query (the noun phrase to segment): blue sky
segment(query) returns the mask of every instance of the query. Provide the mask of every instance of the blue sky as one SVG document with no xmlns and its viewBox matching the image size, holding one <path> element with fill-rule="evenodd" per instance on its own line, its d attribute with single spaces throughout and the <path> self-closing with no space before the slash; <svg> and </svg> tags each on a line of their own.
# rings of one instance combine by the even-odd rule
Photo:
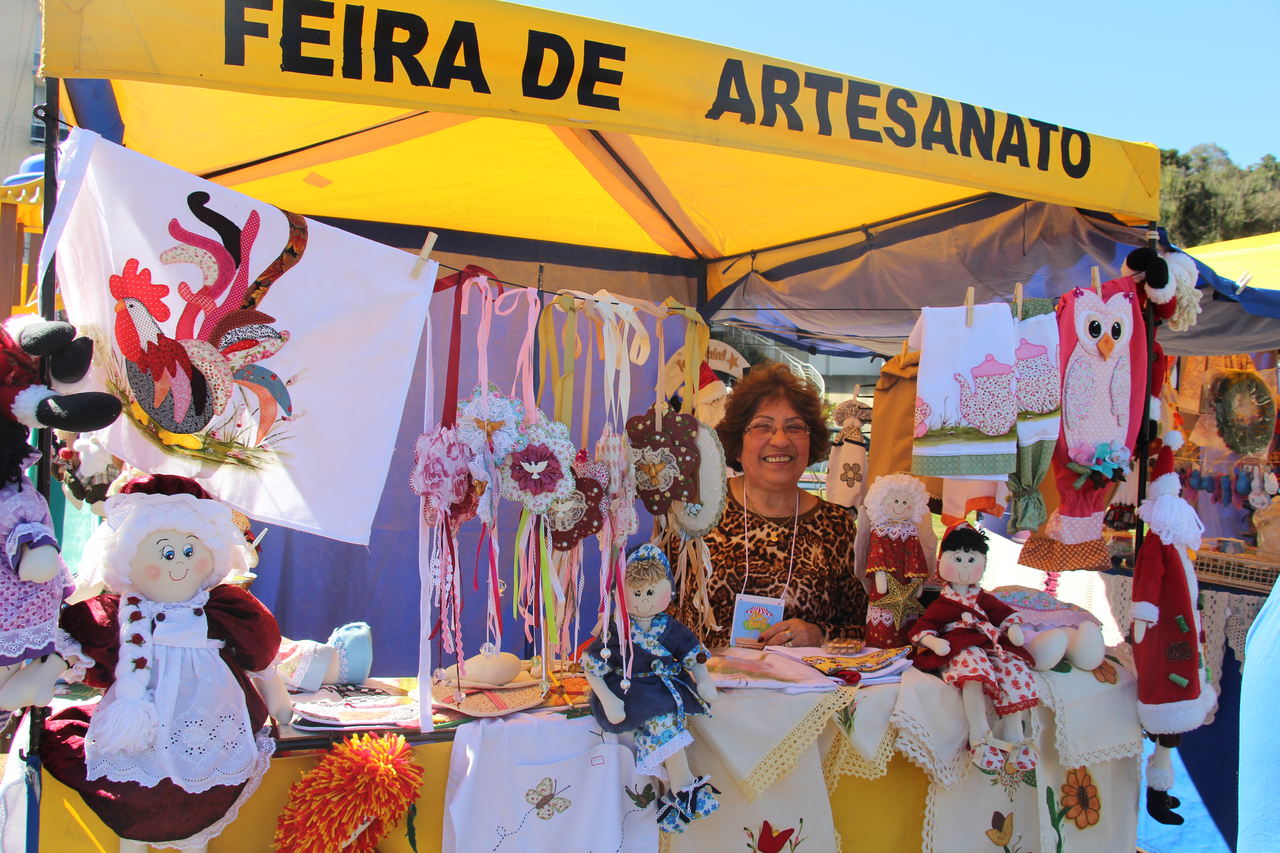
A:
<svg viewBox="0 0 1280 853">
<path fill-rule="evenodd" d="M 1160 3 L 1084 0 L 1067 3 L 1038 0 L 974 0 L 970 2 L 827 0 L 525 0 L 532 5 L 712 42 L 1053 122 L 1107 136 L 1186 150 L 1199 143 L 1218 143 L 1238 165 L 1247 166 L 1269 153 L 1280 157 L 1280 0 L 1166 0 Z"/>
</svg>

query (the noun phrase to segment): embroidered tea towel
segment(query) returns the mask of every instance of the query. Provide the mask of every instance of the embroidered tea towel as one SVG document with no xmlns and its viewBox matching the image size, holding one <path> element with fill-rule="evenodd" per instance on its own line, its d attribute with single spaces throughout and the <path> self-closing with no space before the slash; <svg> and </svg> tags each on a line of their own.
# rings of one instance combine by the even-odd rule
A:
<svg viewBox="0 0 1280 853">
<path fill-rule="evenodd" d="M 1015 468 L 1017 400 L 1015 386 L 1014 323 L 1006 304 L 974 305 L 971 325 L 966 324 L 966 307 L 924 308 L 912 336 L 922 350 L 917 387 L 917 420 L 912 460 L 912 474 L 967 479 L 1003 480 Z"/>
<path fill-rule="evenodd" d="M 1038 529 L 1046 520 L 1046 510 L 1038 487 L 1049 469 L 1060 426 L 1061 381 L 1058 326 L 1053 301 L 1046 299 L 1027 299 L 1023 305 L 1023 318 L 1017 323 L 1016 332 L 1018 340 L 1015 352 L 1015 381 L 1019 412 L 1017 423 L 1017 467 L 1008 482 L 1011 495 L 1010 532 Z"/>
<path fill-rule="evenodd" d="M 94 369 L 86 383 L 120 397 L 125 413 L 104 434 L 111 453 L 146 471 L 195 477 L 217 498 L 257 519 L 347 542 L 366 544 L 391 458 L 437 269 L 432 263 L 413 279 L 414 256 L 265 204 L 130 151 L 83 130 L 74 130 L 64 148 L 61 197 L 45 250 L 56 247 L 59 282 L 70 320 L 95 342 Z"/>
<path fill-rule="evenodd" d="M 445 853 L 471 853 L 475 851 L 520 851 L 524 853 L 649 853 L 659 848 L 656 815 L 657 786 L 651 777 L 637 775 L 631 750 L 612 735 L 601 736 L 598 723 L 590 716 L 570 720 L 558 715 L 515 714 L 509 717 L 481 720 L 457 727 L 446 786 L 441 850 Z"/>
</svg>

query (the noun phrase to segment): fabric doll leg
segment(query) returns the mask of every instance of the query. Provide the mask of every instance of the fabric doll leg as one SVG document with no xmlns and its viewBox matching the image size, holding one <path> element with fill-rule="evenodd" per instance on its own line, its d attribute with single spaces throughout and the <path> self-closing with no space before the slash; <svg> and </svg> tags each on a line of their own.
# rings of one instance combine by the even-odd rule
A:
<svg viewBox="0 0 1280 853">
<path fill-rule="evenodd" d="M 994 702 L 999 699 L 999 686 L 996 672 L 986 652 L 980 649 L 970 647 L 959 652 L 947 663 L 942 675 L 944 682 L 961 689 L 966 682 L 977 682 L 982 685 L 983 693 Z"/>
<path fill-rule="evenodd" d="M 1039 704 L 1038 693 L 1029 667 L 1019 658 L 1007 653 L 992 656 L 990 662 L 996 677 L 999 693 L 996 703 L 996 713 L 1003 717 L 1034 707 Z"/>
<path fill-rule="evenodd" d="M 694 741 L 692 736 L 686 727 L 679 724 L 674 713 L 666 713 L 650 719 L 634 731 L 634 740 L 636 752 L 636 768 L 638 773 L 662 778 L 666 772 L 666 760 L 681 752 Z M 674 787 L 677 780 L 671 780 Z"/>
</svg>

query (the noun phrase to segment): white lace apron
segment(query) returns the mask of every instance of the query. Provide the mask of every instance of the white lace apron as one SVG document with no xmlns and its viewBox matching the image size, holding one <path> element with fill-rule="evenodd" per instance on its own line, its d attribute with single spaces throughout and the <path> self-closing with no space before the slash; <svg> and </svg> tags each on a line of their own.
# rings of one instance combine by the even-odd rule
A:
<svg viewBox="0 0 1280 853">
<path fill-rule="evenodd" d="M 224 643 L 209 638 L 207 620 L 203 608 L 209 597 L 206 591 L 185 602 L 174 604 L 142 603 L 143 615 L 155 621 L 152 636 L 153 676 L 148 695 L 154 698 L 158 723 L 153 747 L 137 753 L 117 752 L 95 738 L 96 713 L 85 739 L 87 778 L 137 782 L 149 788 L 166 778 L 190 793 L 200 793 L 215 786 L 245 783 L 253 773 L 259 753 L 251 727 L 244 693 L 218 652 Z M 115 701 L 114 685 L 101 700 L 98 713 Z"/>
</svg>

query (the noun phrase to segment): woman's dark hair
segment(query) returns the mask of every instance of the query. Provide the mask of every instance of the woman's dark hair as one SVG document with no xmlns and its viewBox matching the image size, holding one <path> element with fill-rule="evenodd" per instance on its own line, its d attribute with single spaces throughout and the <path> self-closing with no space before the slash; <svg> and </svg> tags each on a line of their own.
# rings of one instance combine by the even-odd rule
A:
<svg viewBox="0 0 1280 853">
<path fill-rule="evenodd" d="M 963 550 L 980 553 L 985 555 L 988 551 L 988 539 L 984 532 L 976 528 L 966 525 L 957 527 L 945 535 L 940 545 L 940 553 Z"/>
<path fill-rule="evenodd" d="M 23 462 L 33 449 L 27 442 L 29 431 L 25 425 L 0 416 L 0 485 L 17 484 L 21 488 L 25 481 Z"/>
<path fill-rule="evenodd" d="M 725 413 L 716 429 L 724 450 L 727 464 L 736 468 L 741 468 L 740 456 L 744 431 L 761 405 L 766 402 L 780 400 L 788 402 L 807 424 L 810 432 L 808 466 L 826 457 L 829 449 L 829 440 L 821 397 L 813 383 L 798 376 L 785 364 L 774 362 L 762 362 L 751 367 L 744 377 L 732 390 L 727 399 Z"/>
</svg>

